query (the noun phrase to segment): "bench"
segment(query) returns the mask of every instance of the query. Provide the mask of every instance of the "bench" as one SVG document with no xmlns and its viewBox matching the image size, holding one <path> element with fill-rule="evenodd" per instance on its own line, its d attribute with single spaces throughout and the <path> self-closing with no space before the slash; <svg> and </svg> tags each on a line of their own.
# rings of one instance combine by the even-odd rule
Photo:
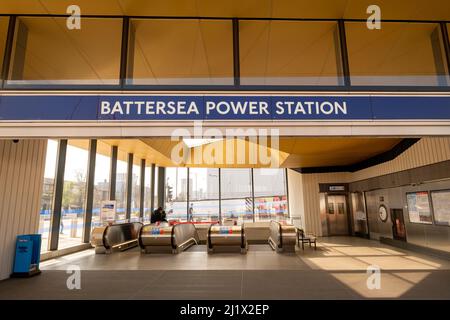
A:
<svg viewBox="0 0 450 320">
<path fill-rule="evenodd" d="M 303 250 L 304 250 L 304 245 L 305 243 L 309 243 L 310 248 L 313 242 L 314 244 L 314 248 L 316 251 L 316 236 L 311 234 L 306 234 L 303 229 L 297 228 L 297 234 L 298 244 L 300 247 L 300 242 Z"/>
</svg>

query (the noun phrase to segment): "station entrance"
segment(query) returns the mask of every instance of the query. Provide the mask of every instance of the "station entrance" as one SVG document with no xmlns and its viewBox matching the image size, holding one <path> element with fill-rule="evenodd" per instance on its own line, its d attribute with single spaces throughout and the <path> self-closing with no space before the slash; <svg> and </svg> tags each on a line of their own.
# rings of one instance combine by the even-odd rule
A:
<svg viewBox="0 0 450 320">
<path fill-rule="evenodd" d="M 145 240 L 139 242 L 141 228 L 132 223 L 153 224 L 155 210 L 161 208 L 168 226 L 142 228 L 144 234 L 165 234 L 166 240 L 157 239 L 175 251 L 177 245 L 188 248 L 193 244 L 205 244 L 217 234 L 228 232 L 242 237 L 241 248 L 247 248 L 246 243 L 267 245 L 273 229 L 277 240 L 284 225 L 293 226 L 296 242 L 326 236 L 358 236 L 377 240 L 386 238 L 405 242 L 408 228 L 413 232 L 406 196 L 402 191 L 392 194 L 392 190 L 404 187 L 405 181 L 395 181 L 392 188 L 375 187 L 380 180 L 373 174 L 373 167 L 393 165 L 410 152 L 434 142 L 428 138 L 421 139 L 390 137 L 341 138 L 337 137 L 294 137 L 282 136 L 275 142 L 267 138 L 265 143 L 249 137 L 228 139 L 215 137 L 193 138 L 152 137 L 129 139 L 51 139 L 47 141 L 44 182 L 41 200 L 39 231 L 43 235 L 42 248 L 43 256 L 53 257 L 53 252 L 91 244 L 93 228 L 127 222 L 126 231 L 114 231 L 109 237 L 118 243 L 104 246 L 105 228 L 97 234 L 102 251 L 113 246 L 128 248 L 122 232 L 133 235 L 134 243 L 147 251 L 152 250 Z M 173 225 L 194 223 L 196 235 L 185 235 L 184 228 Z M 170 238 L 180 233 L 181 242 Z M 104 210 L 111 205 L 114 213 Z M 228 228 L 215 230 L 214 225 Z"/>
</svg>

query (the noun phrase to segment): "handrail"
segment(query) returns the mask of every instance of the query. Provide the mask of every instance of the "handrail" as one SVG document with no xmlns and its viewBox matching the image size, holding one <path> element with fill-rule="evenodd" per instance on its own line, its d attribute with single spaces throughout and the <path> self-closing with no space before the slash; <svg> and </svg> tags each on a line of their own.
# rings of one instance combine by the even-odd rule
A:
<svg viewBox="0 0 450 320">
<path fill-rule="evenodd" d="M 216 222 L 213 222 L 215 223 L 211 223 L 210 227 L 208 229 L 207 240 L 208 248 L 211 249 L 212 249 L 211 240 L 211 230 L 212 226 L 213 226 L 220 223 Z"/>
<path fill-rule="evenodd" d="M 268 241 L 273 250 L 280 252 L 281 251 L 295 251 L 295 247 L 297 239 L 297 236 L 294 225 L 283 224 L 278 221 L 270 220 L 270 235 Z"/>
<path fill-rule="evenodd" d="M 172 249 L 172 253 L 176 253 L 180 249 L 184 250 L 191 245 L 198 244 L 198 238 L 197 231 L 193 223 L 186 224 L 178 224 L 174 225 L 160 226 L 153 224 L 148 224 L 142 228 L 142 232 L 140 233 L 139 246 L 146 252 L 153 249 L 158 250 Z"/>
<path fill-rule="evenodd" d="M 101 247 L 108 252 L 112 249 L 117 248 L 129 248 L 133 243 L 139 244 L 139 236 L 141 232 L 142 227 L 142 223 L 136 222 L 130 222 L 124 223 L 115 224 L 99 227 L 94 228 L 91 232 L 91 244 L 99 251 Z"/>
</svg>

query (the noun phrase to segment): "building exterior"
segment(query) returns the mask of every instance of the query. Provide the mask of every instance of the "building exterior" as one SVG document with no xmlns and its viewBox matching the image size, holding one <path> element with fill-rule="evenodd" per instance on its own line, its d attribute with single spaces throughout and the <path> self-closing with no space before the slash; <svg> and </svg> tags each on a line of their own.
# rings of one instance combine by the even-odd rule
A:
<svg viewBox="0 0 450 320">
<path fill-rule="evenodd" d="M 298 1 L 262 0 L 257 5 L 252 1 L 162 1 L 78 1 L 79 21 L 76 9 L 66 11 L 71 2 L 28 1 L 26 5 L 7 0 L 0 4 L 0 61 L 1 67 L 0 125 L 0 280 L 9 277 L 17 234 L 42 233 L 42 256 L 88 247 L 91 228 L 98 223 L 101 200 L 116 200 L 120 218 L 148 221 L 152 210 L 163 205 L 172 219 L 210 222 L 233 218 L 240 224 L 278 220 L 287 221 L 319 236 L 346 235 L 366 237 L 394 244 L 406 244 L 445 254 L 450 253 L 450 2 L 443 0 L 378 1 L 381 12 L 381 28 L 376 28 L 367 11 L 371 1 Z M 174 150 L 181 150 L 188 161 L 180 163 Z M 263 162 L 262 150 L 270 155 L 270 162 Z M 204 141 L 190 146 L 188 138 Z"/>
</svg>

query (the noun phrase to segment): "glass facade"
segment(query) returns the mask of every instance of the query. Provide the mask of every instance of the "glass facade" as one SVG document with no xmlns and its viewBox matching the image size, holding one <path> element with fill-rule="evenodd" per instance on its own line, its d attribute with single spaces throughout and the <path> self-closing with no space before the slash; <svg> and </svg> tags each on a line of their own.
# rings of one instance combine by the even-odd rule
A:
<svg viewBox="0 0 450 320">
<path fill-rule="evenodd" d="M 145 169 L 144 198 L 144 223 L 149 223 L 150 221 L 151 211 L 152 213 L 153 209 L 151 206 L 152 188 L 151 184 L 152 178 L 152 170 L 151 166 L 146 166 Z"/>
<path fill-rule="evenodd" d="M 244 20 L 239 22 L 240 58 L 240 66 L 241 84 L 246 85 L 343 85 L 343 77 L 339 41 L 339 30 L 336 22 L 275 21 L 265 21 L 261 20 L 253 21 Z"/>
<path fill-rule="evenodd" d="M 189 171 L 190 185 L 188 219 L 199 222 L 206 221 L 219 221 L 219 169 L 215 168 L 190 168 Z"/>
<path fill-rule="evenodd" d="M 231 21 L 190 19 L 186 20 L 178 19 L 174 20 L 166 19 L 133 19 L 130 23 L 128 65 L 128 83 L 153 85 L 170 84 L 202 85 L 233 84 L 233 47 Z"/>
<path fill-rule="evenodd" d="M 165 208 L 168 213 L 167 220 L 202 222 L 212 222 L 221 221 L 222 223 L 241 224 L 245 222 L 277 220 L 282 221 L 288 219 L 287 197 L 285 169 L 228 169 L 206 168 L 166 168 L 166 195 Z M 189 187 L 189 192 L 186 199 L 186 192 Z M 188 187 L 186 181 L 189 181 Z"/>
<path fill-rule="evenodd" d="M 254 184 L 255 206 L 255 221 L 274 220 L 284 220 L 288 217 L 287 200 L 287 195 L 285 175 L 285 171 L 277 169 L 254 169 Z"/>
<path fill-rule="evenodd" d="M 189 91 L 196 86 L 224 86 L 231 89 L 253 86 L 262 90 L 267 86 L 285 86 L 314 88 L 329 87 L 347 90 L 344 81 L 348 75 L 352 88 L 371 86 L 412 88 L 437 88 L 450 86 L 449 68 L 444 45 L 445 33 L 449 33 L 450 28 L 447 24 L 436 22 L 383 22 L 381 30 L 369 30 L 365 21 L 344 21 L 342 31 L 337 21 L 238 19 L 237 28 L 233 28 L 232 19 L 160 18 L 133 18 L 128 20 L 128 40 L 125 55 L 121 61 L 123 18 L 83 18 L 81 30 L 69 30 L 66 25 L 66 18 L 51 16 L 17 16 L 6 84 L 6 88 L 44 86 L 49 88 L 61 85 L 69 88 L 80 85 L 95 86 L 111 85 L 119 87 L 148 86 L 172 87 L 184 86 Z M 0 17 L 0 59 L 3 59 L 9 17 Z M 344 74 L 347 59 L 342 52 L 347 52 L 349 74 Z M 344 30 L 347 49 L 343 48 L 341 35 Z"/>
<path fill-rule="evenodd" d="M 158 206 L 159 201 L 158 192 L 158 187 L 157 189 L 159 177 L 158 172 L 158 166 L 155 166 L 155 181 L 153 194 L 154 198 L 154 208 L 152 209 L 156 209 Z"/>
<path fill-rule="evenodd" d="M 25 85 L 30 84 L 41 85 L 70 84 L 74 85 L 85 84 L 119 84 L 119 78 L 122 23 L 122 19 L 109 19 L 83 18 L 81 29 L 69 30 L 66 25 L 67 18 L 62 17 L 17 17 L 16 26 L 8 80 L 8 84 Z"/>
<path fill-rule="evenodd" d="M 66 163 L 64 175 L 64 181 L 60 230 L 58 250 L 64 248 L 80 244 L 83 230 L 83 226 L 85 211 L 85 203 L 87 171 L 88 160 L 89 140 L 69 140 L 66 155 Z"/>
<path fill-rule="evenodd" d="M 288 218 L 285 169 L 234 169 L 165 167 L 164 190 L 165 195 L 164 204 L 167 221 L 190 221 L 198 223 L 220 222 L 226 224 L 240 224 L 247 222 L 270 220 L 284 220 Z M 64 173 L 61 220 L 58 236 L 59 241 L 58 250 L 81 244 L 85 222 L 87 191 L 87 177 L 90 140 L 68 140 Z M 42 236 L 42 252 L 47 251 L 51 230 L 51 219 L 59 141 L 48 139 L 43 191 L 41 199 L 39 232 Z M 93 196 L 93 207 L 91 227 L 101 226 L 100 215 L 102 201 L 109 200 L 111 154 L 111 146 L 103 141 L 97 141 L 97 147 Z M 117 211 L 116 222 L 120 223 L 126 220 L 127 193 L 127 162 L 118 159 L 116 178 L 116 191 Z M 144 223 L 149 223 L 152 210 L 151 205 L 152 191 L 155 198 L 154 206 L 157 207 L 158 168 L 155 167 L 155 183 L 152 187 L 152 169 L 151 165 L 145 167 L 144 182 Z M 134 163 L 132 174 L 131 221 L 139 221 L 141 184 L 141 166 Z M 123 159 L 126 153 L 119 149 L 118 158 Z"/>
<path fill-rule="evenodd" d="M 132 165 L 132 187 L 131 208 L 130 221 L 134 222 L 138 222 L 140 219 L 140 197 L 141 175 L 140 166 L 136 165 Z"/>
<path fill-rule="evenodd" d="M 127 187 L 127 161 L 117 160 L 117 165 L 116 188 L 116 220 L 121 221 L 125 221 L 126 217 L 126 209 Z M 119 158 L 121 152 L 119 150 Z M 123 159 L 124 157 L 127 155 L 123 155 Z"/>
<path fill-rule="evenodd" d="M 95 177 L 94 184 L 93 210 L 92 215 L 92 220 L 91 227 L 93 228 L 101 225 L 100 215 L 102 202 L 103 201 L 109 200 L 110 178 L 110 174 L 111 160 L 110 156 L 111 150 L 108 145 L 102 146 L 102 142 L 97 142 L 98 146 L 97 147 L 98 149 L 102 149 L 103 154 L 97 152 L 96 157 Z"/>
<path fill-rule="evenodd" d="M 165 185 L 165 208 L 167 220 L 186 221 L 187 219 L 187 197 L 188 187 L 187 172 L 187 168 L 166 168 L 165 177 L 166 180 Z"/>
<path fill-rule="evenodd" d="M 374 31 L 368 29 L 365 23 L 355 22 L 349 22 L 345 23 L 347 41 L 349 64 L 352 85 L 383 85 L 391 86 L 395 85 L 406 86 L 449 86 L 448 69 L 443 42 L 440 25 L 432 23 L 395 23 L 383 22 L 382 29 Z"/>
<path fill-rule="evenodd" d="M 223 219 L 229 219 L 238 224 L 245 222 L 252 222 L 254 217 L 253 216 L 252 184 L 252 169 L 221 169 L 221 210 Z"/>
<path fill-rule="evenodd" d="M 46 252 L 48 249 L 49 239 L 51 224 L 51 217 L 53 201 L 57 157 L 58 147 L 58 142 L 55 140 L 48 140 L 47 145 L 46 155 L 43 187 L 42 191 L 41 198 L 39 225 L 39 229 L 38 233 L 41 234 L 41 252 Z"/>
</svg>

